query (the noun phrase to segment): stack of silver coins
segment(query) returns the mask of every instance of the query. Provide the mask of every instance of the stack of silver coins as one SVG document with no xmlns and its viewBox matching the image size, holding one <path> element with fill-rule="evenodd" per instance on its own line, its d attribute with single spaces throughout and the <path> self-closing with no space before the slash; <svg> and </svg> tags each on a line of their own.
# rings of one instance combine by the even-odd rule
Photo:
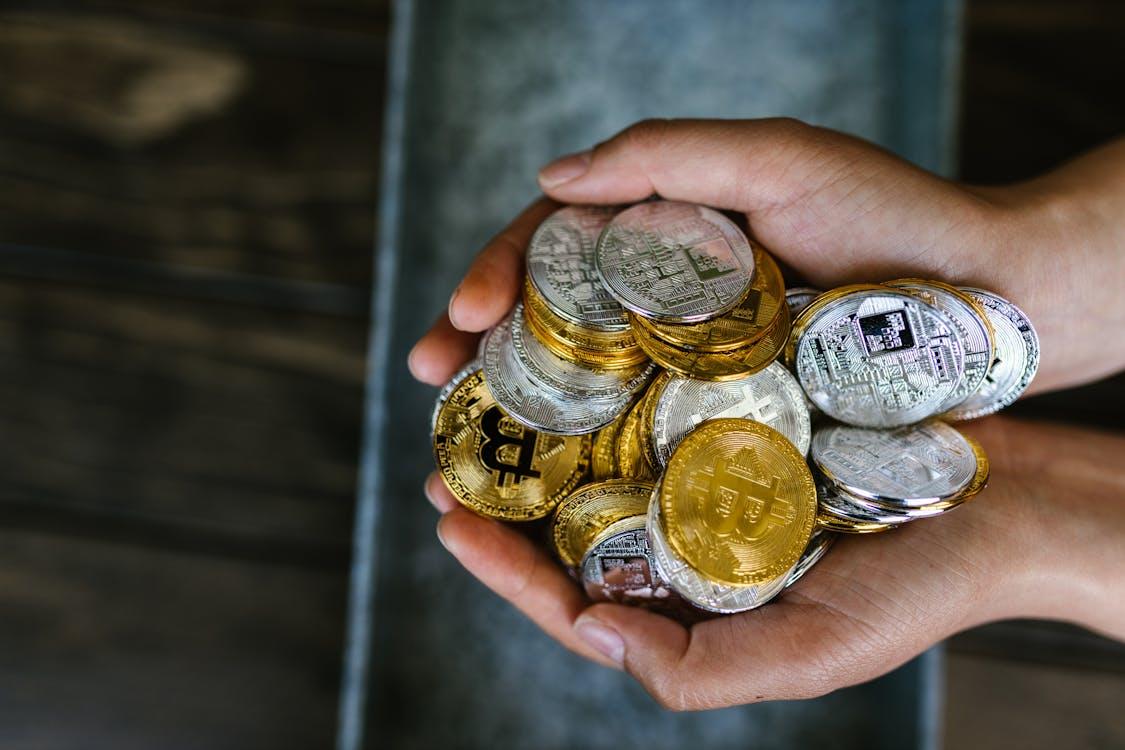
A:
<svg viewBox="0 0 1125 750">
<path fill-rule="evenodd" d="M 633 604 L 682 615 L 685 609 L 727 614 L 754 608 L 780 594 L 820 561 L 839 533 L 868 534 L 948 512 L 978 494 L 988 479 L 988 461 L 981 447 L 948 423 L 992 414 L 1013 402 L 1029 386 L 1039 363 L 1039 345 L 1033 326 L 1020 308 L 991 291 L 914 278 L 836 288 L 785 287 L 774 260 L 730 219 L 710 208 L 652 200 L 621 211 L 599 207 L 565 206 L 546 220 L 529 245 L 523 298 L 503 321 L 484 335 L 478 355 L 440 392 L 433 416 L 435 450 L 452 440 L 477 439 L 482 449 L 441 453 L 442 475 L 453 494 L 473 511 L 511 522 L 551 516 L 550 537 L 555 553 L 592 599 Z M 671 549 L 657 501 L 664 470 L 687 436 L 716 418 L 747 420 L 764 425 L 804 456 L 817 487 L 816 528 L 798 561 L 754 586 L 731 586 L 702 574 Z M 473 439 L 463 434 L 481 419 L 472 396 L 458 401 L 457 435 L 440 435 L 439 418 L 459 385 L 480 372 L 492 402 L 512 421 L 499 428 L 495 418 Z M 572 492 L 574 467 L 538 472 L 537 459 L 563 454 L 586 459 L 576 470 L 589 472 Z M 494 449 L 484 462 L 485 442 L 498 440 L 520 455 L 510 458 Z M 521 507 L 508 513 L 503 503 L 518 496 Z M 488 503 L 467 497 L 468 484 Z M 556 473 L 567 489 L 550 486 Z M 532 455 L 550 437 L 552 447 Z"/>
</svg>

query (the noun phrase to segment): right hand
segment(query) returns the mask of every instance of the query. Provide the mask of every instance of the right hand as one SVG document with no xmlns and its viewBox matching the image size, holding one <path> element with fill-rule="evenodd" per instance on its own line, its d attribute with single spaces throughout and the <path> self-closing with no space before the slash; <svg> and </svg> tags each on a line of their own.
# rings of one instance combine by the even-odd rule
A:
<svg viewBox="0 0 1125 750">
<path fill-rule="evenodd" d="M 1125 309 L 1115 290 L 1125 287 L 1125 265 L 1117 248 L 1125 246 L 1125 224 L 1116 219 L 1125 203 L 1125 140 L 1077 161 L 1046 178 L 1007 188 L 975 188 L 941 179 L 859 139 L 792 120 L 772 119 L 743 121 L 655 120 L 638 123 L 589 151 L 562 158 L 541 170 L 540 185 L 549 197 L 565 203 L 616 204 L 640 201 L 654 194 L 670 200 L 694 202 L 746 214 L 751 234 L 781 261 L 811 283 L 825 289 L 847 283 L 916 276 L 984 287 L 1006 296 L 1027 312 L 1040 334 L 1043 358 L 1033 390 L 1057 388 L 1102 377 L 1125 365 Z M 555 205 L 540 200 L 484 248 L 453 295 L 447 312 L 411 352 L 410 367 L 417 378 L 433 385 L 444 383 L 472 354 L 478 334 L 497 323 L 515 303 L 523 274 L 523 253 L 534 230 Z"/>
</svg>

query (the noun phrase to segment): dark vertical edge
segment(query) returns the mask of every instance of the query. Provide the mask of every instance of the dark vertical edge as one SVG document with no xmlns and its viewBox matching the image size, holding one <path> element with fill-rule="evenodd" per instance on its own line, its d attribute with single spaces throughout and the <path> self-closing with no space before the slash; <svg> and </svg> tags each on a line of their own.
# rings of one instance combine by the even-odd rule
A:
<svg viewBox="0 0 1125 750">
<path fill-rule="evenodd" d="M 921 750 L 941 750 L 943 745 L 944 725 L 943 721 L 946 689 L 945 670 L 945 647 L 939 643 L 918 657 L 921 687 L 918 697 L 918 739 L 917 747 Z"/>
<path fill-rule="evenodd" d="M 373 605 L 377 570 L 377 544 L 380 516 L 380 496 L 385 485 L 384 446 L 387 395 L 394 323 L 395 293 L 399 255 L 398 241 L 400 220 L 410 42 L 413 28 L 414 6 L 412 0 L 395 0 L 392 11 L 379 191 L 375 268 L 365 401 L 365 420 L 353 537 L 353 556 L 350 574 L 346 640 L 342 674 L 337 741 L 337 750 L 359 750 L 363 747 L 374 619 Z"/>
<path fill-rule="evenodd" d="M 890 107 L 889 143 L 896 152 L 925 168 L 950 177 L 955 170 L 960 74 L 963 41 L 961 35 L 963 11 L 963 0 L 892 0 L 890 6 L 896 32 L 891 35 L 892 52 L 889 63 L 893 66 L 895 103 Z"/>
</svg>

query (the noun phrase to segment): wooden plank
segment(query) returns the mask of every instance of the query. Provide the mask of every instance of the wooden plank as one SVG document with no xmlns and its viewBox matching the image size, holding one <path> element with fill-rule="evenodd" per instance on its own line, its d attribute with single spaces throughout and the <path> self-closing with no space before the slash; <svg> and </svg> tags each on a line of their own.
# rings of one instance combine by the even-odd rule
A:
<svg viewBox="0 0 1125 750">
<path fill-rule="evenodd" d="M 373 54 L 363 59 L 326 59 L 297 50 L 235 44 L 117 16 L 0 10 L 0 232 L 4 242 L 49 247 L 258 275 L 343 284 L 366 289 L 370 276 L 375 166 L 383 66 L 379 33 L 370 37 Z"/>
<path fill-rule="evenodd" d="M 0 619 L 3 623 L 3 646 L 0 651 L 0 743 L 7 750 L 74 748 L 150 749 L 225 748 L 329 748 L 334 731 L 345 578 L 337 572 L 208 557 L 0 528 Z"/>
<path fill-rule="evenodd" d="M 263 540 L 294 545 L 316 560 L 337 565 L 346 555 L 353 501 L 364 366 L 365 322 L 358 320 L 165 298 L 23 280 L 0 279 L 0 424 L 8 438 L 0 455 L 0 510 L 38 526 L 59 513 L 78 513 L 89 522 L 144 524 L 155 534 L 187 529 L 225 550 L 240 538 L 269 550 Z"/>
<path fill-rule="evenodd" d="M 1125 694 L 1125 674 L 1080 670 L 976 657 L 954 653 L 946 661 L 949 689 L 946 701 L 945 726 L 945 746 L 959 750 L 1053 750 L 1060 748 L 1071 750 L 1090 750 L 1125 747 L 1125 716 L 1121 711 Z"/>
</svg>

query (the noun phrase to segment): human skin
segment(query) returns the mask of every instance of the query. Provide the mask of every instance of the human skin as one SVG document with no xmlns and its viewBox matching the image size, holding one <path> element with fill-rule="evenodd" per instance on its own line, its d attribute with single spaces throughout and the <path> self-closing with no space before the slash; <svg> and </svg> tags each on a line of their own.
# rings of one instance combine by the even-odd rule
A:
<svg viewBox="0 0 1125 750">
<path fill-rule="evenodd" d="M 811 697 L 881 675 L 951 634 L 987 621 L 1021 617 L 1067 620 L 1125 640 L 1125 436 L 995 417 L 965 425 L 984 446 L 993 464 L 989 488 L 955 512 L 875 536 L 841 539 L 829 555 L 781 598 L 759 610 L 685 626 L 642 609 L 589 602 L 547 554 L 513 529 L 463 510 L 435 474 L 426 481 L 426 495 L 442 514 L 437 531 L 443 543 L 468 570 L 569 648 L 593 660 L 629 671 L 664 707 L 700 709 L 765 700 Z M 908 275 L 992 289 L 1020 305 L 1038 328 L 1043 358 L 1032 392 L 1072 386 L 1113 373 L 1125 367 L 1125 301 L 1118 297 L 1125 280 L 1125 140 L 1112 143 L 1035 180 L 1006 187 L 972 187 L 943 180 L 858 139 L 790 120 L 645 121 L 586 152 L 562 158 L 541 170 L 540 184 L 549 199 L 538 200 L 482 250 L 452 297 L 448 310 L 410 353 L 410 370 L 421 381 L 440 385 L 473 355 L 480 333 L 499 321 L 516 301 L 523 273 L 523 252 L 535 227 L 559 202 L 614 204 L 639 201 L 653 194 L 745 213 L 751 235 L 803 278 L 821 288 Z"/>
</svg>

